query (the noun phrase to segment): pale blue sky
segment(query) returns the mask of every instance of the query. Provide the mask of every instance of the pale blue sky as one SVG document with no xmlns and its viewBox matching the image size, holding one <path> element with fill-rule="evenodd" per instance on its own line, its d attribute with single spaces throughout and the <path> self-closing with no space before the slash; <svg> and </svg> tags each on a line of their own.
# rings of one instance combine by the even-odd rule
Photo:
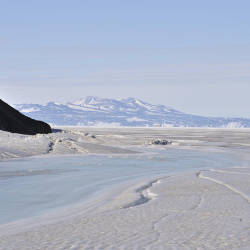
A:
<svg viewBox="0 0 250 250">
<path fill-rule="evenodd" d="M 90 95 L 102 97 L 136 97 L 155 104 L 164 104 L 189 113 L 219 116 L 241 116 L 250 117 L 250 15 L 250 1 L 238 0 L 181 1 L 141 0 L 93 0 L 65 1 L 61 0 L 25 1 L 0 1 L 0 80 L 1 98 L 11 103 L 29 102 L 42 103 L 52 100 L 62 102 L 66 102 Z"/>
</svg>

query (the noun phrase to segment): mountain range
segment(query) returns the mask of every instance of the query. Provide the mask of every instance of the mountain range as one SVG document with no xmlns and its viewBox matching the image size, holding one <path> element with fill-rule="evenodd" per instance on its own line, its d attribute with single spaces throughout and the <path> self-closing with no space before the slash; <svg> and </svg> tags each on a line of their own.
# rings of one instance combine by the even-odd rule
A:
<svg viewBox="0 0 250 250">
<path fill-rule="evenodd" d="M 17 109 L 22 113 L 34 119 L 42 120 L 52 125 L 65 126 L 117 126 L 140 127 L 212 127 L 231 128 L 250 127 L 250 119 L 240 118 L 208 117 L 184 113 L 163 105 L 153 105 L 138 99 L 133 98 L 119 99 L 121 100 L 103 98 L 88 96 L 88 97 L 72 102 L 62 104 L 54 102 L 50 102 L 44 105 L 38 104 L 16 104 L 15 107 Z"/>
</svg>

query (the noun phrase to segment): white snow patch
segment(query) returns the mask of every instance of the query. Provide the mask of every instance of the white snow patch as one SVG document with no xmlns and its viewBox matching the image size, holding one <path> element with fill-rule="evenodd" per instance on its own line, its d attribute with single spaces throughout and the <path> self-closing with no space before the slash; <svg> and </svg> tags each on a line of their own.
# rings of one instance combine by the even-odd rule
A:
<svg viewBox="0 0 250 250">
<path fill-rule="evenodd" d="M 35 108 L 31 107 L 33 108 L 28 108 L 24 109 L 26 108 L 19 110 L 23 113 L 27 113 L 40 111 L 40 109 L 39 108 Z"/>
<path fill-rule="evenodd" d="M 100 112 L 100 111 L 93 107 L 81 106 L 76 105 L 72 104 L 67 104 L 68 107 L 76 110 L 89 111 L 91 111 Z"/>
<path fill-rule="evenodd" d="M 125 119 L 129 122 L 141 121 L 145 121 L 147 120 L 136 117 L 133 117 Z"/>
</svg>

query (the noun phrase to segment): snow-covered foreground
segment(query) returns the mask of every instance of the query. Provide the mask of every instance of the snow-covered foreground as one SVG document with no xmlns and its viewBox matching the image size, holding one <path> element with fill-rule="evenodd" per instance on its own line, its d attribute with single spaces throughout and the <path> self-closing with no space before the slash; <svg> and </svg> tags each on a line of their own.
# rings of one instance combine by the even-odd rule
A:
<svg viewBox="0 0 250 250">
<path fill-rule="evenodd" d="M 250 173 L 249 169 L 232 168 L 221 171 L 206 171 L 195 174 L 177 175 L 159 179 L 137 189 L 144 196 L 144 202 L 132 203 L 128 206 L 124 206 L 124 202 L 131 196 L 131 190 L 127 189 L 114 199 L 95 210 L 64 221 L 36 227 L 26 231 L 8 235 L 1 235 L 0 240 L 0 249 L 249 249 L 250 243 L 250 232 L 249 228 L 250 222 L 249 179 Z"/>
<path fill-rule="evenodd" d="M 37 158 L 19 161 L 2 162 L 0 166 L 6 167 L 13 164 L 8 173 L 5 168 L 0 178 L 1 192 L 6 192 L 6 201 L 14 202 L 15 190 L 19 188 L 24 203 L 30 202 L 29 208 L 45 204 L 49 196 L 53 202 L 53 193 L 61 190 L 68 204 L 73 204 L 75 196 L 80 200 L 77 194 L 81 193 L 81 180 L 85 190 L 103 175 L 103 182 L 98 183 L 108 187 L 105 192 L 92 193 L 95 198 L 76 206 L 69 206 L 64 210 L 31 219 L 0 225 L 0 249 L 249 249 L 250 242 L 250 159 L 248 154 L 250 145 L 249 130 L 222 130 L 180 129 L 163 130 L 151 129 L 115 129 L 69 128 L 51 135 L 27 136 L 14 135 L 2 132 L 0 144 L 2 159 L 42 154 L 58 154 L 101 153 L 110 156 L 101 156 L 97 170 L 91 174 L 91 167 L 96 168 L 98 164 L 82 164 L 90 156 L 70 156 L 74 164 L 67 169 L 67 164 L 62 166 L 63 162 L 70 163 L 69 157 Z M 173 140 L 173 144 L 165 146 L 150 145 L 151 141 L 156 138 Z M 60 159 L 60 164 L 54 167 L 48 163 Z M 33 183 L 34 188 L 30 193 L 28 183 Z M 17 207 L 17 213 L 26 207 Z M 45 180 L 46 191 L 41 186 Z M 39 169 L 36 169 L 36 162 L 40 162 Z M 38 195 L 35 200 L 36 182 Z M 32 167 L 27 167 L 26 163 L 30 162 Z M 72 189 L 72 201 L 69 196 Z M 8 154 L 11 148 L 13 154 Z M 109 168 L 113 174 L 108 173 Z M 89 182 L 84 183 L 89 177 Z"/>
</svg>

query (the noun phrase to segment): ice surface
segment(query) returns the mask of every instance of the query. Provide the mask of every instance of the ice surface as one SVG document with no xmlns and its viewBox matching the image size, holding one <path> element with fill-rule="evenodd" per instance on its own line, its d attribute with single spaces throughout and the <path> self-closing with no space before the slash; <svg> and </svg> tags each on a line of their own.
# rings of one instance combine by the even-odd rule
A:
<svg viewBox="0 0 250 250">
<path fill-rule="evenodd" d="M 13 220 L 12 213 L 16 216 L 14 220 L 24 218 L 24 220 L 0 225 L 0 249 L 249 249 L 250 243 L 250 203 L 250 187 L 249 151 L 250 141 L 249 130 L 175 129 L 128 129 L 66 128 L 51 135 L 25 136 L 0 132 L 0 154 L 3 160 L 0 164 L 1 214 L 5 222 Z M 148 143 L 154 139 L 170 139 L 174 145 L 162 146 L 153 146 Z M 5 161 L 12 158 L 41 154 L 50 155 L 54 157 L 28 158 Z M 41 215 L 36 218 L 28 219 L 31 215 Z M 72 154 L 69 156 L 57 156 L 63 154 Z"/>
<path fill-rule="evenodd" d="M 161 179 L 159 183 L 155 180 L 154 185 L 141 185 L 142 189 L 157 195 L 154 199 L 127 207 L 122 205 L 131 195 L 132 187 L 124 191 L 119 195 L 107 198 L 106 203 L 85 214 L 79 214 L 74 218 L 68 218 L 63 221 L 40 226 L 11 234 L 7 229 L 4 236 L 0 237 L 0 249 L 7 249 L 105 249 L 249 249 L 250 242 L 249 227 L 250 220 L 249 203 L 243 197 L 226 186 L 219 184 L 220 180 L 216 176 L 217 183 L 208 179 L 201 178 L 195 174 L 184 174 Z M 233 185 L 239 190 L 241 186 L 241 179 L 238 173 L 238 182 Z M 223 174 L 223 179 L 227 178 L 226 170 Z M 226 185 L 231 186 L 229 178 Z M 137 185 L 133 190 L 139 190 Z"/>
<path fill-rule="evenodd" d="M 13 221 L 47 212 L 47 210 L 83 201 L 93 196 L 98 192 L 108 189 L 115 189 L 115 186 L 130 181 L 145 178 L 150 178 L 169 175 L 175 173 L 200 169 L 207 169 L 212 165 L 215 169 L 219 167 L 229 167 L 237 164 L 245 165 L 246 161 L 241 161 L 239 157 L 232 157 L 231 154 L 222 153 L 206 152 L 178 149 L 169 149 L 168 151 L 150 150 L 145 154 L 133 154 L 129 156 L 117 156 L 113 155 L 112 157 L 92 155 L 93 156 L 74 156 L 38 158 L 23 159 L 22 161 L 13 161 L 0 163 L 0 184 L 2 188 L 0 195 L 0 199 L 2 202 L 0 210 L 0 223 Z M 151 198 L 155 195 L 148 189 L 146 184 L 146 188 L 141 188 L 137 190 L 140 202 Z"/>
</svg>

